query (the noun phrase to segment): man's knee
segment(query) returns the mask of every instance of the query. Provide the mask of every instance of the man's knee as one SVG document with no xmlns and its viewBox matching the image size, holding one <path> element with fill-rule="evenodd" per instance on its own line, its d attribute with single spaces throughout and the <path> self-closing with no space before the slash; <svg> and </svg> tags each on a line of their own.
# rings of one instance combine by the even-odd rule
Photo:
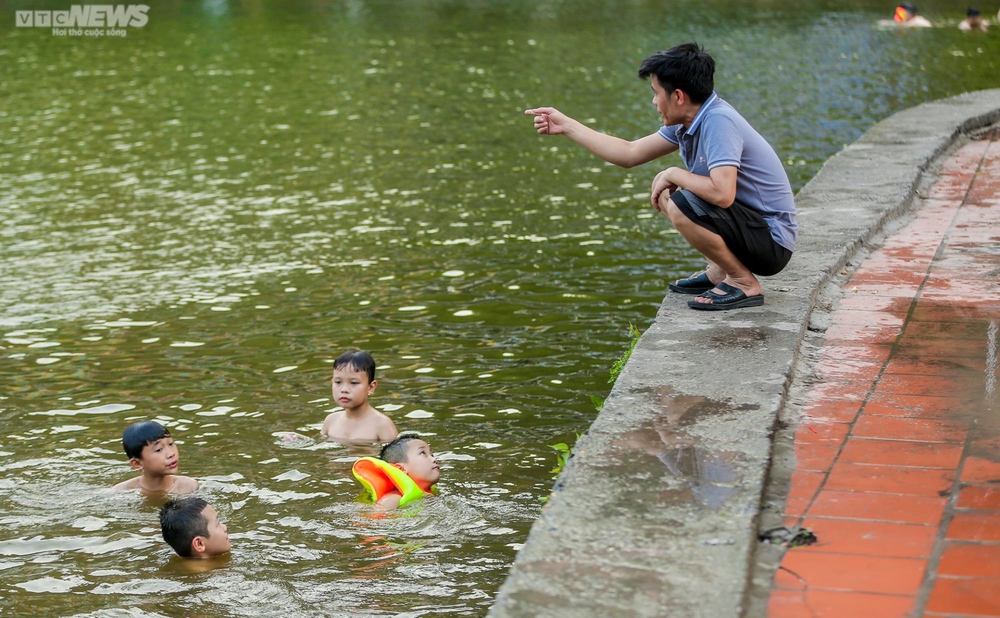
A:
<svg viewBox="0 0 1000 618">
<path fill-rule="evenodd" d="M 660 199 L 661 209 L 675 227 L 691 222 L 681 209 L 677 206 L 673 200 L 665 196 L 661 196 Z"/>
</svg>

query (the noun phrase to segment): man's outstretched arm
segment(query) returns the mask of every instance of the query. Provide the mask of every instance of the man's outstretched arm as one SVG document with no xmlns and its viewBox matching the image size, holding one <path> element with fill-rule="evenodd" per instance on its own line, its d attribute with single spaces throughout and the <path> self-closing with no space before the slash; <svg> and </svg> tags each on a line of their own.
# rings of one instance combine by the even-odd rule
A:
<svg viewBox="0 0 1000 618">
<path fill-rule="evenodd" d="M 629 141 L 599 132 L 551 107 L 542 107 L 525 110 L 525 114 L 534 116 L 534 127 L 539 134 L 548 135 L 564 135 L 606 161 L 624 168 L 629 168 L 649 162 L 677 150 L 678 146 L 655 133 L 633 141 Z"/>
</svg>

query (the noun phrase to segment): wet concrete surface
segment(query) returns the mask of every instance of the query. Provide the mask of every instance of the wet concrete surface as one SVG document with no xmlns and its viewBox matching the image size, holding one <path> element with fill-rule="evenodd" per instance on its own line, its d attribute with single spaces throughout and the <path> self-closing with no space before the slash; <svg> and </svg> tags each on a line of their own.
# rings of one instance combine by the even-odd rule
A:
<svg viewBox="0 0 1000 618">
<path fill-rule="evenodd" d="M 876 409 L 932 410 L 935 397 L 900 392 L 858 391 L 867 376 L 880 377 L 894 347 L 878 341 L 903 334 L 907 316 L 919 315 L 907 299 L 910 267 L 932 244 L 932 229 L 913 229 L 910 245 L 886 243 L 884 266 L 869 273 L 858 268 L 870 246 L 909 213 L 935 161 L 965 140 L 964 133 L 1000 120 L 1000 91 L 984 91 L 923 105 L 888 118 L 829 161 L 797 197 L 801 227 L 800 246 L 786 272 L 762 282 L 767 300 L 763 307 L 707 315 L 687 309 L 684 299 L 668 293 L 655 321 L 643 335 L 591 429 L 582 437 L 496 599 L 490 616 L 721 616 L 763 615 L 774 572 L 784 550 L 756 542 L 758 528 L 785 523 L 779 506 L 787 499 L 792 473 L 801 459 L 778 414 L 785 408 L 828 414 L 830 420 L 815 427 L 819 449 L 810 454 L 819 466 L 832 455 L 840 418 L 855 414 L 862 401 Z M 956 340 L 968 321 L 959 319 L 936 331 L 940 308 L 918 307 L 929 319 L 912 334 L 914 354 L 933 358 L 937 341 Z M 880 315 L 860 330 L 834 313 L 835 308 Z M 979 361 L 972 355 L 939 357 L 950 371 L 972 370 Z M 942 280 L 925 288 L 930 301 L 938 294 L 943 305 L 955 290 Z M 830 293 L 853 271 L 861 273 L 842 302 Z M 821 382 L 810 371 L 817 358 L 831 379 Z M 825 340 L 844 343 L 824 358 L 820 351 Z M 778 489 L 761 502 L 769 473 Z M 887 270 L 898 275 L 891 286 L 884 285 Z M 901 368 L 908 358 L 903 354 L 891 358 Z M 960 319 L 970 310 L 964 306 L 955 308 Z M 957 232 L 956 241 L 975 244 Z M 913 457 L 928 456 L 915 447 Z"/>
</svg>

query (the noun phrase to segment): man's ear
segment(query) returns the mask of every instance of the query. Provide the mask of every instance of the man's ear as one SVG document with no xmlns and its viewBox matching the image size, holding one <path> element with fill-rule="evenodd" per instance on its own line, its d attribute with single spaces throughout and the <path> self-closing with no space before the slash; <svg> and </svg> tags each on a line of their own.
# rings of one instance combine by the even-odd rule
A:
<svg viewBox="0 0 1000 618">
<path fill-rule="evenodd" d="M 142 471 L 143 467 L 143 463 L 141 459 L 133 457 L 129 459 L 129 464 L 131 468 L 137 471 Z"/>
<path fill-rule="evenodd" d="M 195 555 L 200 555 L 204 553 L 206 549 L 205 537 L 201 536 L 195 536 L 191 542 L 191 546 L 192 550 Z"/>
</svg>

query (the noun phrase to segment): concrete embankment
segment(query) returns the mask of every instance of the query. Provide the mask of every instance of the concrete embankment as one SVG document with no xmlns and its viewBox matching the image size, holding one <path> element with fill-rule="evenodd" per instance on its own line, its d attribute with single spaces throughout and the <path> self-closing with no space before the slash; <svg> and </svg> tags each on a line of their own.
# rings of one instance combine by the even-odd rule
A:
<svg viewBox="0 0 1000 618">
<path fill-rule="evenodd" d="M 822 293 L 879 232 L 914 206 L 916 191 L 940 156 L 962 140 L 967 133 L 1000 120 L 1000 90 L 988 90 L 932 102 L 899 113 L 877 124 L 856 142 L 831 158 L 797 196 L 801 230 L 799 248 L 785 273 L 763 281 L 766 299 L 764 307 L 717 313 L 694 312 L 685 306 L 688 298 L 667 294 L 655 321 L 643 335 L 595 422 L 582 438 L 519 555 L 489 614 L 495 618 L 522 616 L 701 616 L 715 618 L 741 615 L 756 537 L 762 495 L 772 456 L 772 435 L 795 376 L 801 346 L 810 329 L 823 330 L 822 320 L 810 321 Z"/>
</svg>

